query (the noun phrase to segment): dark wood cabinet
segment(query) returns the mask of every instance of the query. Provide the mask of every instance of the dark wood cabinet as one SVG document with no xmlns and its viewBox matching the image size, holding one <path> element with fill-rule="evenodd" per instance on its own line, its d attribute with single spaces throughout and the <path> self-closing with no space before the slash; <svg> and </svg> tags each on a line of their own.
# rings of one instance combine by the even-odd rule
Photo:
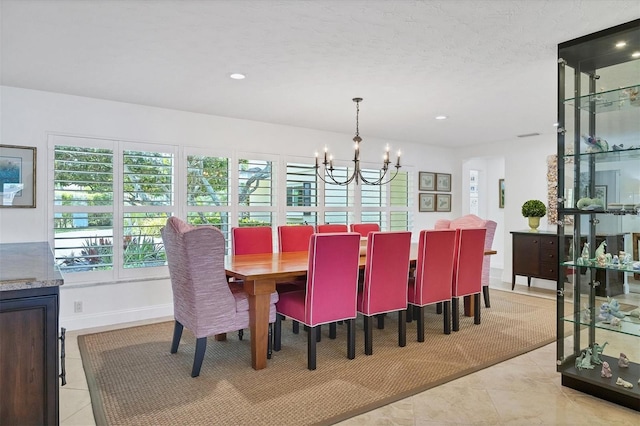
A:
<svg viewBox="0 0 640 426">
<path fill-rule="evenodd" d="M 35 289 L 0 292 L 0 378 L 3 389 L 0 401 L 0 424 L 5 425 L 58 425 L 58 305 L 59 301 L 58 287 L 45 287 Z"/>
<path fill-rule="evenodd" d="M 520 231 L 512 231 L 513 248 L 512 253 L 512 290 L 514 289 L 516 275 L 527 276 L 528 287 L 531 285 L 531 278 L 537 278 L 557 281 L 558 277 L 558 238 L 555 233 Z"/>
<path fill-rule="evenodd" d="M 49 245 L 45 243 L 0 244 L 0 425 L 59 425 L 59 373 L 60 367 L 58 330 L 59 326 L 59 286 L 63 285 L 63 279 L 54 262 Z"/>
</svg>

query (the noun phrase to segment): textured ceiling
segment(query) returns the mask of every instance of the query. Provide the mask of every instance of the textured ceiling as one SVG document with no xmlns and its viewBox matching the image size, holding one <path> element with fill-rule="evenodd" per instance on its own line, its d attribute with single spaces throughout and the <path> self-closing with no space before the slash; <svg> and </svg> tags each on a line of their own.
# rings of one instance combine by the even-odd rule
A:
<svg viewBox="0 0 640 426">
<path fill-rule="evenodd" d="M 376 137 L 454 147 L 513 139 L 516 135 L 535 132 L 553 134 L 556 117 L 556 44 L 640 17 L 640 1 L 558 0 L 329 1 L 153 0 L 147 1 L 61 0 L 57 1 L 1 0 L 1 85 L 41 90 L 345 133 L 355 131 L 355 106 L 350 99 L 361 96 L 360 131 L 363 138 Z M 234 71 L 247 74 L 246 80 L 234 81 L 227 76 Z M 439 113 L 450 117 L 447 121 L 434 120 Z"/>
</svg>

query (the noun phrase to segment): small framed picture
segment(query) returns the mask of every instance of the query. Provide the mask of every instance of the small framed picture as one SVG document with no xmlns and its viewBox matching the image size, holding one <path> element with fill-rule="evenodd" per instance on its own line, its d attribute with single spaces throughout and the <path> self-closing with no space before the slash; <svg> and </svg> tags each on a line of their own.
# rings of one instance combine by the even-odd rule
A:
<svg viewBox="0 0 640 426">
<path fill-rule="evenodd" d="M 419 172 L 419 191 L 435 191 L 435 173 L 429 172 Z"/>
<path fill-rule="evenodd" d="M 435 212 L 435 199 L 436 194 L 428 193 L 419 193 L 419 212 Z"/>
<path fill-rule="evenodd" d="M 31 147 L 8 145 L 0 145 L 0 193 L 2 201 L 0 207 L 7 208 L 36 208 L 36 147 Z"/>
<path fill-rule="evenodd" d="M 595 197 L 593 198 L 597 198 L 600 199 L 603 203 L 603 208 L 606 209 L 607 207 L 607 185 L 595 185 Z"/>
<path fill-rule="evenodd" d="M 450 192 L 451 190 L 451 174 L 443 173 L 437 173 L 436 176 L 436 191 Z"/>
<path fill-rule="evenodd" d="M 451 194 L 437 194 L 436 199 L 436 211 L 441 212 L 450 212 L 451 210 Z"/>
<path fill-rule="evenodd" d="M 504 208 L 505 194 L 505 184 L 504 179 L 499 179 L 499 208 Z"/>
</svg>

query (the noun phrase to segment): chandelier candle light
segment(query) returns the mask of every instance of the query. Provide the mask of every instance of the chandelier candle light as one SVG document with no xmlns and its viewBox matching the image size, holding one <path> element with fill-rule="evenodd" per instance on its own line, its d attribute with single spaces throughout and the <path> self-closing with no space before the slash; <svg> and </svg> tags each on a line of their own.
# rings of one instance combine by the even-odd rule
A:
<svg viewBox="0 0 640 426">
<path fill-rule="evenodd" d="M 364 99 L 360 98 L 352 98 L 356 105 L 356 133 L 353 139 L 355 144 L 354 163 L 354 172 L 344 180 L 338 180 L 334 175 L 333 156 L 328 153 L 328 149 L 326 146 L 324 152 L 323 168 L 324 172 L 320 171 L 319 161 L 317 151 L 315 154 L 315 167 L 317 176 L 325 183 L 343 186 L 348 185 L 353 181 L 357 184 L 361 182 L 367 185 L 383 185 L 392 181 L 396 176 L 400 167 L 400 157 L 401 153 L 399 150 L 395 167 L 395 173 L 385 181 L 391 163 L 390 158 L 389 146 L 387 145 L 383 160 L 383 164 L 380 177 L 374 180 L 367 180 L 362 174 L 359 157 L 360 153 L 359 146 L 362 139 L 359 135 L 359 103 Z"/>
</svg>

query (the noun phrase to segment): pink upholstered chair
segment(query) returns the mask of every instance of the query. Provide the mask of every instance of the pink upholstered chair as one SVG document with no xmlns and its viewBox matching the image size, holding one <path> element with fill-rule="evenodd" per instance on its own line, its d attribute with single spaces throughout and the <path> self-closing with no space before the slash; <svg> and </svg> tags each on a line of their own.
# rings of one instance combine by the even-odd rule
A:
<svg viewBox="0 0 640 426">
<path fill-rule="evenodd" d="M 365 269 L 362 290 L 358 292 L 357 309 L 364 317 L 365 355 L 372 355 L 372 324 L 373 316 L 398 311 L 398 345 L 402 347 L 406 346 L 406 326 L 407 286 L 411 241 L 411 232 L 370 232 L 368 236 Z"/>
<path fill-rule="evenodd" d="M 452 325 L 453 331 L 459 331 L 459 297 L 470 296 L 474 296 L 474 324 L 480 324 L 480 294 L 482 291 L 482 268 L 484 253 L 484 242 L 486 233 L 486 229 L 482 228 L 457 228 L 456 250 L 454 264 L 454 270 L 452 286 Z"/>
<path fill-rule="evenodd" d="M 232 228 L 232 252 L 235 255 L 250 254 L 271 253 L 273 251 L 272 234 L 272 228 L 268 226 L 259 226 L 257 227 L 236 227 Z"/>
<path fill-rule="evenodd" d="M 344 224 L 320 224 L 322 225 L 317 225 L 316 230 L 319 233 L 327 233 L 344 232 L 348 232 L 348 226 Z"/>
<path fill-rule="evenodd" d="M 278 226 L 278 236 L 279 252 L 285 252 L 308 251 L 309 247 L 309 241 L 311 236 L 314 232 L 314 227 L 311 225 L 286 225 L 282 226 Z"/>
<path fill-rule="evenodd" d="M 424 230 L 420 231 L 418 247 L 418 255 L 414 277 L 409 279 L 408 298 L 409 308 L 415 306 L 417 310 L 417 342 L 424 342 L 424 306 L 436 303 L 443 303 L 444 308 L 443 317 L 443 333 L 450 334 L 451 328 L 451 307 L 453 275 L 456 238 L 456 231 L 451 229 L 443 230 Z"/>
<path fill-rule="evenodd" d="M 207 344 L 207 337 L 239 330 L 249 326 L 249 304 L 247 295 L 239 285 L 227 282 L 224 266 L 225 242 L 223 234 L 213 226 L 192 226 L 175 217 L 170 217 L 161 231 L 167 257 L 173 294 L 174 318 L 174 332 L 170 352 L 176 354 L 184 326 L 196 336 L 195 354 L 191 377 L 199 376 Z M 276 314 L 275 304 L 278 300 L 278 292 L 271 293 L 269 319 L 270 323 L 274 323 Z"/>
<path fill-rule="evenodd" d="M 435 229 L 447 229 L 470 228 L 486 228 L 486 233 L 484 247 L 485 251 L 491 250 L 493 240 L 495 235 L 497 224 L 495 221 L 483 219 L 475 215 L 469 214 L 451 221 L 442 219 L 435 222 Z M 482 278 L 483 292 L 485 307 L 490 308 L 489 286 L 490 282 L 490 265 L 491 255 L 485 255 L 483 259 Z"/>
<path fill-rule="evenodd" d="M 316 345 L 318 338 L 317 333 L 320 325 L 341 321 L 347 321 L 348 343 L 347 353 L 349 359 L 355 358 L 355 325 L 359 262 L 359 249 L 360 235 L 353 233 L 333 233 L 329 234 L 312 234 L 309 245 L 306 291 L 302 290 L 283 293 L 276 305 L 277 315 L 274 336 L 274 351 L 281 349 L 281 321 L 286 316 L 298 321 L 309 327 L 308 338 L 308 370 L 316 370 Z"/>
<path fill-rule="evenodd" d="M 380 227 L 379 224 L 373 223 L 361 223 L 359 224 L 351 224 L 350 227 L 351 232 L 356 232 L 360 233 L 362 237 L 367 237 L 369 232 L 375 231 L 374 232 L 380 231 Z"/>
</svg>

